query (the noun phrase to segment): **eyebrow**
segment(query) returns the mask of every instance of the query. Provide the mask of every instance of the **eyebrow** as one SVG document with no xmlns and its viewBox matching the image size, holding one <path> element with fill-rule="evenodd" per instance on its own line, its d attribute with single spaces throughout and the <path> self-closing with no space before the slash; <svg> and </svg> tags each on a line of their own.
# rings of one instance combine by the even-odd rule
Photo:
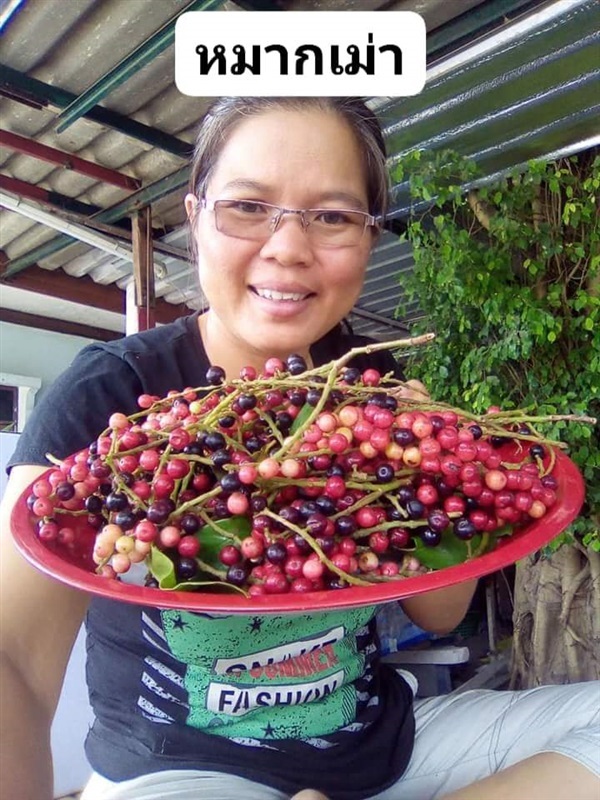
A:
<svg viewBox="0 0 600 800">
<path fill-rule="evenodd" d="M 328 202 L 336 202 L 345 203 L 354 208 L 362 210 L 366 209 L 366 203 L 356 195 L 350 192 L 340 191 L 330 191 L 319 196 L 319 203 Z M 235 179 L 226 183 L 223 188 L 224 191 L 239 190 L 248 190 L 260 193 L 268 192 L 272 191 L 268 185 L 249 179 Z M 322 207 L 314 205 L 315 208 Z"/>
</svg>

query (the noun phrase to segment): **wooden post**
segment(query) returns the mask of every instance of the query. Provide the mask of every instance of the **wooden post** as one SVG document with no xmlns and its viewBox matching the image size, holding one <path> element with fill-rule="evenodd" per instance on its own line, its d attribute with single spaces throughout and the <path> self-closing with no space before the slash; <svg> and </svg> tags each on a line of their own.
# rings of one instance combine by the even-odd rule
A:
<svg viewBox="0 0 600 800">
<path fill-rule="evenodd" d="M 127 334 L 148 329 L 155 326 L 155 291 L 151 213 L 151 206 L 145 206 L 135 213 L 132 220 L 133 267 L 135 304 L 133 309 L 127 308 Z"/>
</svg>

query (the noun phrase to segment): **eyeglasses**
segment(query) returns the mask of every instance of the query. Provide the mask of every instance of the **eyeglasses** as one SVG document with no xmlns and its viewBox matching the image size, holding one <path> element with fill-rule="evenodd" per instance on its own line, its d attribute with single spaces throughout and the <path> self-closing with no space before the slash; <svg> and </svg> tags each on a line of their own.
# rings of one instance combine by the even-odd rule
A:
<svg viewBox="0 0 600 800">
<path fill-rule="evenodd" d="M 258 241 L 267 240 L 278 228 L 285 214 L 298 215 L 303 230 L 313 245 L 325 247 L 344 247 L 355 246 L 359 244 L 367 227 L 377 227 L 376 218 L 368 213 L 356 210 L 328 208 L 302 209 L 288 209 L 267 203 L 248 200 L 224 199 L 210 200 L 203 196 L 200 200 L 202 206 L 215 214 L 215 223 L 217 230 L 225 235 L 241 239 Z"/>
</svg>

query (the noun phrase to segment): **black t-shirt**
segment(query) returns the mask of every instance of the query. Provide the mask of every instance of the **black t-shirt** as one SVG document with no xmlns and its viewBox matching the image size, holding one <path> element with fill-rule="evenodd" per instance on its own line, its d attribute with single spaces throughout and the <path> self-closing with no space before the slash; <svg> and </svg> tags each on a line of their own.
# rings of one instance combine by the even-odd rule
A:
<svg viewBox="0 0 600 800">
<path fill-rule="evenodd" d="M 93 597 L 87 617 L 87 676 L 90 699 L 96 718 L 85 745 L 92 768 L 113 781 L 124 780 L 155 771 L 186 768 L 216 770 L 238 775 L 293 793 L 308 786 L 320 789 L 333 800 L 360 800 L 386 788 L 404 772 L 411 754 L 414 732 L 411 690 L 399 675 L 380 663 L 374 619 L 376 607 L 291 615 L 215 615 L 141 607 Z M 88 445 L 105 428 L 111 412 L 135 413 L 139 394 L 165 395 L 169 390 L 205 385 L 208 365 L 195 314 L 174 323 L 110 343 L 87 346 L 43 396 L 19 442 L 10 464 L 44 464 L 46 452 L 62 458 Z M 322 364 L 369 340 L 335 331 L 324 337 L 311 351 L 316 364 Z M 386 351 L 356 358 L 355 366 L 400 374 L 391 355 Z"/>
</svg>

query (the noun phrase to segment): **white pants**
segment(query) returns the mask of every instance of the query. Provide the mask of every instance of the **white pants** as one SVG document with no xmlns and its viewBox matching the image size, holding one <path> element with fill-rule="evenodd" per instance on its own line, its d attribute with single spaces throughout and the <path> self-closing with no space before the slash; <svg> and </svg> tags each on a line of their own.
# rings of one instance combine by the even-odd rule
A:
<svg viewBox="0 0 600 800">
<path fill-rule="evenodd" d="M 598 775 L 600 792 L 600 681 L 567 685 L 542 687 L 518 692 L 479 690 L 415 700 L 416 734 L 414 751 L 408 769 L 396 784 L 375 796 L 370 800 L 430 800 L 470 784 L 537 753 L 556 752 L 572 758 Z M 94 774 L 80 800 L 239 800 L 287 800 L 287 795 L 257 783 L 222 773 L 187 770 L 176 770 L 156 773 L 116 784 Z"/>
</svg>

